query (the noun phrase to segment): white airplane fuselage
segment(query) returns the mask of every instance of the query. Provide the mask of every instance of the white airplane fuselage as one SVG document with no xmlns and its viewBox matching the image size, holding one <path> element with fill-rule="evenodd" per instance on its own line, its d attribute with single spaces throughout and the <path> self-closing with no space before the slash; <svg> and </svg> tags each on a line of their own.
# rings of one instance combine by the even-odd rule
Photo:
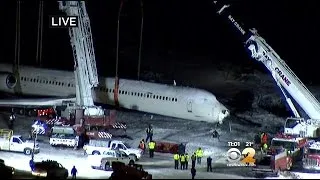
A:
<svg viewBox="0 0 320 180">
<path fill-rule="evenodd" d="M 119 79 L 119 87 L 118 94 L 116 99 L 114 94 L 115 78 L 107 78 L 101 77 L 99 80 L 99 86 L 93 89 L 93 98 L 95 103 L 114 105 L 116 100 L 118 100 L 119 106 L 124 108 L 151 113 L 190 120 L 212 122 L 222 122 L 224 118 L 228 116 L 229 112 L 227 108 L 217 100 L 213 94 L 207 91 L 199 89 L 187 87 L 169 85 L 140 81 L 124 79 Z M 73 72 L 30 67 L 26 66 L 20 66 L 19 75 L 13 75 L 12 65 L 0 64 L 0 91 L 8 93 L 18 93 L 24 95 L 33 95 L 47 97 L 75 97 L 76 92 L 75 83 L 75 77 Z M 16 76 L 16 83 L 13 81 Z"/>
</svg>

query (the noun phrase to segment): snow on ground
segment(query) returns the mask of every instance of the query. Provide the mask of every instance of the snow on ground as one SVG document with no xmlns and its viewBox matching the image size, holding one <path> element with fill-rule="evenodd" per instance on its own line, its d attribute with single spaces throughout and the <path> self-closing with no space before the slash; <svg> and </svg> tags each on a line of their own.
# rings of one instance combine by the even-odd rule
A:
<svg viewBox="0 0 320 180">
<path fill-rule="evenodd" d="M 306 173 L 294 172 L 295 175 L 300 179 L 320 179 L 320 173 Z"/>
<path fill-rule="evenodd" d="M 202 164 L 197 166 L 197 178 L 215 178 L 220 179 L 231 178 L 235 179 L 252 178 L 252 171 L 247 168 L 233 168 L 227 167 L 226 160 L 227 142 L 235 139 L 248 140 L 252 138 L 241 137 L 243 138 L 236 138 L 240 133 L 235 130 L 228 132 L 228 126 L 222 126 L 218 129 L 222 136 L 220 141 L 211 137 L 213 125 L 209 123 L 201 122 L 189 121 L 159 116 L 151 116 L 135 112 L 118 112 L 119 118 L 127 123 L 128 127 L 127 133 L 132 139 L 123 139 L 136 148 L 140 139 L 145 138 L 145 129 L 150 122 L 154 127 L 154 139 L 157 140 L 186 144 L 186 151 L 190 154 L 194 152 L 198 147 L 203 147 L 205 157 Z M 46 142 L 49 138 L 39 136 L 40 149 L 40 153 L 35 156 L 35 160 L 38 161 L 50 159 L 55 160 L 62 164 L 66 168 L 70 170 L 74 164 L 79 170 L 79 177 L 90 178 L 108 178 L 112 172 L 96 170 L 91 169 L 81 149 L 77 151 L 72 149 L 52 147 Z M 190 179 L 190 171 L 174 170 L 172 156 L 171 154 L 156 153 L 155 158 L 151 159 L 145 155 L 138 163 L 144 166 L 145 170 L 152 174 L 154 178 L 159 179 L 177 178 Z M 29 167 L 28 163 L 31 157 L 18 153 L 4 152 L 0 152 L 0 158 L 4 159 L 8 165 L 15 167 L 16 169 L 29 171 Z M 28 131 L 33 119 L 29 117 L 17 116 L 14 132 L 27 137 Z M 213 173 L 206 172 L 206 157 L 210 155 L 213 159 Z M 0 128 L 6 128 L 6 124 L 0 118 Z"/>
</svg>

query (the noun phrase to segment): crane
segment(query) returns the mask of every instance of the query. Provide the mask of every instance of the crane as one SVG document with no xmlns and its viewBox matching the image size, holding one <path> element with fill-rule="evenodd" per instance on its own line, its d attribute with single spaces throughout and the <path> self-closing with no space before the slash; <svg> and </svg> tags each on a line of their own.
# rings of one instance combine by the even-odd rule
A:
<svg viewBox="0 0 320 180">
<path fill-rule="evenodd" d="M 287 118 L 284 128 L 285 134 L 297 135 L 301 137 L 320 137 L 320 103 L 289 67 L 285 62 L 258 33 L 256 29 L 247 29 L 242 26 L 241 23 L 236 20 L 228 10 L 230 6 L 229 4 L 224 4 L 214 0 L 212 4 L 213 4 L 217 11 L 218 15 L 226 19 L 235 29 L 240 36 L 246 49 L 252 58 L 261 63 L 266 67 L 271 74 L 277 85 L 281 90 L 288 104 L 294 115 L 294 117 Z M 308 116 L 306 119 L 301 117 L 288 94 L 292 97 Z"/>
<path fill-rule="evenodd" d="M 70 43 L 72 47 L 74 59 L 74 69 L 76 84 L 76 105 L 84 110 L 84 115 L 91 116 L 100 116 L 104 114 L 104 112 L 102 108 L 94 105 L 92 94 L 92 88 L 97 87 L 99 83 L 94 50 L 91 30 L 90 21 L 89 17 L 86 10 L 85 1 L 58 1 L 59 9 L 64 12 L 69 16 L 77 16 L 79 26 L 69 28 Z"/>
</svg>

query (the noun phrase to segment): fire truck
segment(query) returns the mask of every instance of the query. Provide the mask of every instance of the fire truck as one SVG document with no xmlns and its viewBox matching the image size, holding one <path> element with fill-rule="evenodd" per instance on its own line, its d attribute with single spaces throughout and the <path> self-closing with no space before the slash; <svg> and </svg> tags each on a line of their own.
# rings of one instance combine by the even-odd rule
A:
<svg viewBox="0 0 320 180">
<path fill-rule="evenodd" d="M 303 160 L 303 168 L 306 170 L 316 171 L 320 171 L 320 142 L 316 142 L 314 141 L 310 143 L 305 150 Z"/>
<path fill-rule="evenodd" d="M 256 165 L 253 169 L 253 171 L 272 172 L 276 173 L 280 170 L 291 170 L 295 162 L 302 160 L 304 152 L 305 147 L 307 146 L 309 142 L 306 138 L 296 137 L 279 133 L 273 138 L 272 138 L 270 147 L 265 154 L 261 151 L 257 150 L 257 155 L 255 156 L 256 160 Z"/>
</svg>

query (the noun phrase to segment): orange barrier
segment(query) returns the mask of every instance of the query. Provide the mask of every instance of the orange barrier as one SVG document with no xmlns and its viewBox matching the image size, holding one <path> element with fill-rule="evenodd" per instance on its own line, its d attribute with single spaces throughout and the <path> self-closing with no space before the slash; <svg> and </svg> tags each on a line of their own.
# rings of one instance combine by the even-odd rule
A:
<svg viewBox="0 0 320 180">
<path fill-rule="evenodd" d="M 178 152 L 178 148 L 179 144 L 175 143 L 166 142 L 160 141 L 155 141 L 156 145 L 155 150 L 155 152 L 165 153 L 169 153 L 173 154 L 177 152 Z"/>
</svg>

